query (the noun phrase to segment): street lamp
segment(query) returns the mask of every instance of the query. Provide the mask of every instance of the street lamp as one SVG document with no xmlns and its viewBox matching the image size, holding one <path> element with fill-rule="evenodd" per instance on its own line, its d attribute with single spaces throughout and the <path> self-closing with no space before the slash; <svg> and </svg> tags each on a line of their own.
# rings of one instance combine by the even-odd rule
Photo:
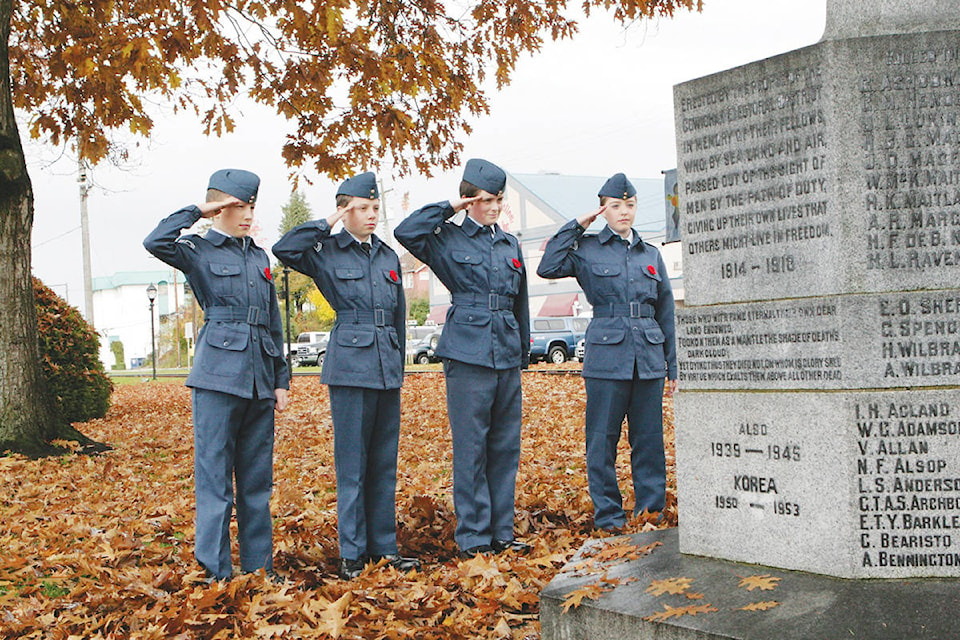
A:
<svg viewBox="0 0 960 640">
<path fill-rule="evenodd" d="M 156 359 L 154 313 L 154 302 L 157 296 L 158 289 L 152 282 L 146 289 L 146 293 L 149 300 L 150 319 L 151 329 L 151 356 L 153 372 L 153 379 L 156 380 Z"/>
<path fill-rule="evenodd" d="M 284 264 L 283 275 L 285 306 L 284 310 L 286 318 L 286 358 L 288 366 L 288 372 L 292 378 L 293 372 L 293 365 L 291 349 L 290 306 L 289 268 Z"/>
</svg>

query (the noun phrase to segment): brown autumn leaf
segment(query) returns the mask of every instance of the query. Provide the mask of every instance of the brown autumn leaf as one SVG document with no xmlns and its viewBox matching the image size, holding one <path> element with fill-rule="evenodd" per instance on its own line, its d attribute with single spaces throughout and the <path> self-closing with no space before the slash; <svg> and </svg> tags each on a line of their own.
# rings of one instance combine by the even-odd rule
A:
<svg viewBox="0 0 960 640">
<path fill-rule="evenodd" d="M 687 599 L 692 600 L 700 600 L 704 598 L 704 594 L 700 593 L 686 592 L 684 594 Z"/>
<path fill-rule="evenodd" d="M 755 575 L 741 578 L 738 584 L 738 588 L 744 588 L 748 591 L 752 591 L 758 589 L 766 591 L 775 589 L 782 578 L 771 576 L 767 574 Z"/>
<path fill-rule="evenodd" d="M 643 620 L 653 622 L 662 622 L 674 618 L 678 618 L 687 615 L 695 616 L 699 614 L 705 614 L 719 611 L 710 604 L 698 605 L 689 605 L 685 607 L 672 607 L 668 604 L 664 604 L 664 611 L 659 611 L 649 616 L 644 617 Z"/>
<path fill-rule="evenodd" d="M 780 603 L 776 601 L 764 601 L 762 602 L 755 602 L 739 608 L 739 610 L 748 611 L 767 611 L 780 605 Z"/>
<path fill-rule="evenodd" d="M 572 608 L 578 608 L 582 603 L 584 599 L 597 600 L 602 594 L 611 591 L 612 587 L 603 586 L 598 582 L 588 584 L 567 594 L 561 609 L 565 613 Z"/>
<path fill-rule="evenodd" d="M 658 597 L 666 593 L 675 595 L 685 593 L 691 586 L 693 580 L 688 578 L 677 577 L 663 580 L 654 580 L 646 590 L 646 592 Z"/>
</svg>

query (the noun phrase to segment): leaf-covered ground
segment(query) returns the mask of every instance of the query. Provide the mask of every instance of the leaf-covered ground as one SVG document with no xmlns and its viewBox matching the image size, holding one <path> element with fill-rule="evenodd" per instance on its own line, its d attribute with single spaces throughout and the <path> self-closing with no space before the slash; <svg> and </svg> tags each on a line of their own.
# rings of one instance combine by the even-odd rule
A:
<svg viewBox="0 0 960 640">
<path fill-rule="evenodd" d="M 523 375 L 524 397 L 522 456 L 518 475 L 516 533 L 535 548 L 526 558 L 511 554 L 458 561 L 453 537 L 454 523 L 451 495 L 451 450 L 441 373 L 408 375 L 403 392 L 397 507 L 401 553 L 422 558 L 423 572 L 405 575 L 386 568 L 372 568 L 350 583 L 336 577 L 337 546 L 332 431 L 327 392 L 315 376 L 294 379 L 291 407 L 277 419 L 273 512 L 276 570 L 285 581 L 276 584 L 256 574 L 236 577 L 228 583 L 206 585 L 193 558 L 192 438 L 189 391 L 178 384 L 118 385 L 108 417 L 81 425 L 83 433 L 114 448 L 98 456 L 72 455 L 36 460 L 13 456 L 0 458 L 0 638 L 317 638 L 539 638 L 538 593 L 594 531 L 586 485 L 582 420 L 585 398 L 580 376 L 552 374 L 540 367 Z M 672 405 L 665 401 L 668 478 L 667 526 L 676 525 Z M 623 437 L 618 465 L 627 508 L 632 507 L 627 450 Z M 643 518 L 628 525 L 628 533 L 654 527 Z"/>
</svg>

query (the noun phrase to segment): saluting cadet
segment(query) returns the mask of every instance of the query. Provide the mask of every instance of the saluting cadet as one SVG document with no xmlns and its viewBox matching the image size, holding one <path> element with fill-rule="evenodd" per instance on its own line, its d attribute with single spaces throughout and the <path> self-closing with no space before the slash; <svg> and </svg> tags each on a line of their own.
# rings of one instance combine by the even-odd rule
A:
<svg viewBox="0 0 960 640">
<path fill-rule="evenodd" d="M 311 277 L 337 314 L 321 373 L 321 382 L 328 385 L 333 424 L 340 559 L 338 574 L 345 579 L 356 578 L 363 570 L 366 562 L 383 560 L 403 572 L 420 568 L 419 560 L 399 556 L 396 538 L 395 496 L 400 416 L 400 390 L 403 380 L 406 311 L 399 260 L 395 252 L 373 233 L 379 220 L 379 198 L 375 175 L 371 171 L 345 180 L 337 190 L 335 212 L 324 220 L 308 222 L 291 230 L 273 246 L 273 253 L 288 266 Z M 344 228 L 334 236 L 330 230 L 342 219 Z"/>
<path fill-rule="evenodd" d="M 249 236 L 260 179 L 248 170 L 224 169 L 211 175 L 205 204 L 187 206 L 164 219 L 144 241 L 145 248 L 156 257 L 183 272 L 204 312 L 204 324 L 198 335 L 194 365 L 185 383 L 192 391 L 194 434 L 196 517 L 195 556 L 210 578 L 230 579 L 232 570 L 229 529 L 234 502 L 233 484 L 235 480 L 241 570 L 246 573 L 264 569 L 272 575 L 272 521 L 269 506 L 271 492 L 275 409 L 282 411 L 287 405 L 289 373 L 283 356 L 281 322 L 267 254 Z M 181 231 L 194 225 L 201 217 L 212 218 L 212 227 L 203 235 L 181 235 Z"/>
<path fill-rule="evenodd" d="M 633 227 L 637 206 L 636 189 L 621 172 L 608 179 L 599 191 L 600 209 L 564 224 L 548 242 L 536 273 L 545 278 L 576 277 L 593 309 L 593 318 L 586 333 L 586 348 L 582 373 L 587 397 L 585 421 L 588 486 L 594 506 L 595 527 L 616 532 L 626 523 L 614 465 L 623 421 L 627 417 L 635 502 L 634 513 L 661 512 L 665 505 L 665 464 L 662 430 L 662 400 L 665 375 L 670 381 L 667 392 L 670 396 L 677 388 L 677 374 L 673 294 L 660 252 L 642 240 Z M 585 230 L 602 214 L 608 224 L 597 234 L 585 234 Z"/>
<path fill-rule="evenodd" d="M 416 257 L 427 264 L 451 293 L 452 301 L 435 353 L 443 359 L 447 405 L 453 444 L 454 503 L 457 522 L 455 536 L 462 558 L 493 551 L 529 551 L 529 546 L 514 539 L 515 481 L 519 463 L 521 420 L 521 391 L 520 370 L 529 363 L 529 314 L 526 275 L 518 240 L 496 224 L 500 214 L 506 178 L 504 171 L 486 160 L 472 159 L 465 164 L 459 199 L 428 205 L 411 214 L 395 229 L 395 237 Z M 456 212 L 466 208 L 466 216 L 461 226 L 449 220 Z"/>
</svg>

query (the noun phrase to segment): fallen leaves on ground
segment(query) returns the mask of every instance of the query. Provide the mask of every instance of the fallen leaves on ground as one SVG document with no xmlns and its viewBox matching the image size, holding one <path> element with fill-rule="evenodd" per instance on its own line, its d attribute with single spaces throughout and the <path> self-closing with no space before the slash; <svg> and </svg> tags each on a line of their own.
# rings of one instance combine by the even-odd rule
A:
<svg viewBox="0 0 960 640">
<path fill-rule="evenodd" d="M 780 603 L 776 601 L 765 601 L 763 602 L 755 602 L 739 608 L 739 610 L 748 611 L 766 611 L 779 606 Z"/>
<path fill-rule="evenodd" d="M 406 576 L 389 567 L 369 567 L 359 579 L 348 582 L 336 578 L 337 544 L 332 429 L 326 388 L 314 377 L 294 378 L 291 407 L 277 417 L 273 497 L 275 568 L 285 582 L 274 583 L 262 574 L 238 575 L 228 582 L 206 585 L 193 557 L 192 434 L 189 391 L 178 384 L 118 385 L 108 417 L 79 425 L 85 434 L 114 448 L 99 456 L 68 455 L 37 460 L 14 456 L 0 458 L 0 638 L 404 638 L 538 638 L 539 592 L 592 533 L 592 507 L 587 493 L 583 440 L 584 392 L 580 376 L 531 372 L 523 375 L 524 395 L 522 450 L 517 486 L 516 534 L 534 546 L 528 557 L 510 553 L 467 561 L 457 560 L 451 492 L 451 453 L 442 374 L 427 373 L 408 376 L 403 391 L 397 506 L 400 552 L 422 558 L 423 570 Z M 677 525 L 671 403 L 664 403 L 668 468 L 668 504 L 664 526 Z M 627 510 L 632 508 L 627 447 L 623 437 L 617 467 Z M 628 533 L 656 526 L 644 516 L 629 521 Z"/>
</svg>

